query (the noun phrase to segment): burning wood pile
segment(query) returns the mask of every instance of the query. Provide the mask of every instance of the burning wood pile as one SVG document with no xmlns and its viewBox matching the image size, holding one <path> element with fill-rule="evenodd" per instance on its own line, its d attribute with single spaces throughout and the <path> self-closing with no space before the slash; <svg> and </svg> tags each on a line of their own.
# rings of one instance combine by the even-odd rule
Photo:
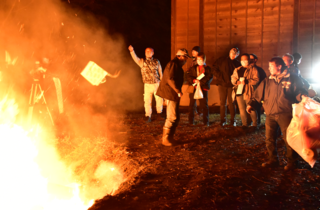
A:
<svg viewBox="0 0 320 210">
<path fill-rule="evenodd" d="M 3 6 L 0 10 L 0 116 L 0 162 L 3 167 L 0 176 L 0 193 L 3 198 L 0 209 L 14 210 L 19 209 L 34 210 L 41 209 L 45 210 L 54 209 L 88 209 L 96 199 L 100 199 L 107 195 L 115 195 L 122 183 L 133 178 L 138 171 L 138 166 L 134 161 L 130 161 L 127 155 L 126 147 L 112 140 L 114 131 L 108 127 L 108 119 L 92 107 L 100 100 L 99 105 L 105 103 L 107 99 L 100 97 L 95 89 L 81 77 L 80 72 L 85 69 L 81 74 L 92 84 L 96 86 L 106 82 L 106 77 L 117 78 L 120 74 L 120 70 L 112 70 L 118 69 L 117 60 L 110 56 L 110 61 L 102 62 L 107 53 L 102 53 L 102 49 L 109 45 L 108 38 L 102 31 L 92 36 L 92 28 L 77 19 L 77 14 L 73 13 L 73 18 L 69 13 L 61 12 L 64 8 L 62 3 L 51 1 L 36 2 L 31 1 L 2 1 Z M 88 106 L 91 112 L 84 112 L 79 108 Z M 90 136 L 86 137 L 82 136 L 84 130 Z M 122 122 L 117 127 L 124 126 Z M 92 115 L 99 116 L 98 120 Z M 90 119 L 97 120 L 90 123 Z M 85 124 L 84 119 L 89 120 Z M 87 61 L 89 65 L 85 68 Z M 104 92 L 109 91 L 105 88 Z"/>
</svg>

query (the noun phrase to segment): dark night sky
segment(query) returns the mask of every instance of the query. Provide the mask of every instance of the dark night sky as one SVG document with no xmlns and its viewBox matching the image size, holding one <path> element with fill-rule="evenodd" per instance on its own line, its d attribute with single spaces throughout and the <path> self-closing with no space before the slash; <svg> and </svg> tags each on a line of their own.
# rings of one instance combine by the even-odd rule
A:
<svg viewBox="0 0 320 210">
<path fill-rule="evenodd" d="M 62 0 L 67 4 L 76 9 L 88 11 L 94 15 L 107 29 L 110 34 L 121 34 L 124 38 L 127 45 L 133 45 L 138 56 L 142 57 L 144 54 L 144 49 L 147 47 L 151 47 L 155 49 L 155 57 L 158 58 L 163 66 L 171 59 L 170 48 L 170 44 L 171 36 L 170 32 L 171 28 L 171 0 L 93 0 L 71 0 L 69 4 L 67 0 Z"/>
</svg>

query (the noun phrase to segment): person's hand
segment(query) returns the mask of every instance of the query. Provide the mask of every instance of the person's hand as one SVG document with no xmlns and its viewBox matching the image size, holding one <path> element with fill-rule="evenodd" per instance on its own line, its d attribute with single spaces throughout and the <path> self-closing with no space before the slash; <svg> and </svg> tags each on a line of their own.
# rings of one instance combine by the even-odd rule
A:
<svg viewBox="0 0 320 210">
<path fill-rule="evenodd" d="M 182 91 L 181 93 L 178 93 L 178 97 L 180 97 L 180 99 L 183 95 Z"/>
<path fill-rule="evenodd" d="M 246 109 L 246 111 L 250 114 L 253 109 L 249 104 Z"/>
<path fill-rule="evenodd" d="M 128 48 L 131 53 L 132 51 L 133 53 L 134 49 L 131 44 Z"/>
<path fill-rule="evenodd" d="M 238 80 L 236 84 L 239 85 L 241 84 L 241 81 Z"/>
<path fill-rule="evenodd" d="M 302 99 L 301 102 L 304 103 L 305 103 L 308 98 L 308 96 L 304 95 L 302 95 L 301 98 Z"/>
<path fill-rule="evenodd" d="M 106 77 L 104 77 L 100 83 L 101 84 L 105 83 L 106 81 Z"/>
<path fill-rule="evenodd" d="M 200 81 L 196 79 L 195 78 L 194 83 L 198 85 L 199 83 L 200 85 Z"/>
</svg>

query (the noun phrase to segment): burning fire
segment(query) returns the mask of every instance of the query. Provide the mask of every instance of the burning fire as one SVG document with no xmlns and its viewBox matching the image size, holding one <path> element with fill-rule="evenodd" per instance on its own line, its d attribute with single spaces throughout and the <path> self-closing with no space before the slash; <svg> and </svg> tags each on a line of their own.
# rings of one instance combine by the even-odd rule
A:
<svg viewBox="0 0 320 210">
<path fill-rule="evenodd" d="M 68 210 L 72 209 L 83 210 L 88 209 L 93 203 L 93 199 L 86 204 L 80 199 L 79 192 L 79 184 L 75 183 L 68 183 L 63 179 L 63 185 L 50 183 L 48 179 L 41 174 L 41 170 L 39 166 L 35 161 L 39 151 L 38 145 L 42 144 L 29 137 L 27 132 L 21 127 L 13 123 L 19 107 L 13 101 L 6 98 L 0 102 L 0 164 L 2 168 L 0 174 L 0 197 L 1 195 L 0 209 L 11 210 Z"/>
</svg>

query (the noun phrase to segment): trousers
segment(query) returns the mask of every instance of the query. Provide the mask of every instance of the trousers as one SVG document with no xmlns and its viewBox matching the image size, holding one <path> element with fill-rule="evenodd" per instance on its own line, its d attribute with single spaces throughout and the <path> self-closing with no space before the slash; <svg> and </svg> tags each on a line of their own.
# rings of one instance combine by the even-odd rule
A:
<svg viewBox="0 0 320 210">
<path fill-rule="evenodd" d="M 276 147 L 276 141 L 278 129 L 280 126 L 281 133 L 282 131 L 284 142 L 285 140 L 287 159 L 288 163 L 292 163 L 297 159 L 298 155 L 288 144 L 287 139 L 287 127 L 288 127 L 290 123 L 292 118 L 292 114 L 290 113 L 282 113 L 284 114 L 268 115 L 266 116 L 266 120 L 265 124 L 266 130 L 266 145 L 268 152 L 270 161 L 277 161 L 278 157 Z"/>
<path fill-rule="evenodd" d="M 153 96 L 155 97 L 157 114 L 158 113 L 162 113 L 163 107 L 163 99 L 160 97 L 156 95 L 159 85 L 159 83 L 156 83 L 152 84 L 144 84 L 144 100 L 145 116 L 150 117 L 151 117 L 152 113 L 152 100 Z"/>
<path fill-rule="evenodd" d="M 180 113 L 179 109 L 180 101 L 180 97 L 178 101 L 176 101 L 166 100 L 167 104 L 166 115 L 167 116 L 166 119 L 164 126 L 164 128 L 170 129 L 170 133 L 173 135 L 174 134 L 180 120 Z"/>
<path fill-rule="evenodd" d="M 208 98 L 208 91 L 202 90 L 203 94 L 203 98 L 202 99 L 198 99 L 200 103 L 200 106 L 202 110 L 203 114 L 203 123 L 205 124 L 209 122 L 209 115 Z M 198 100 L 193 98 L 193 96 L 191 99 L 190 97 L 189 112 L 189 122 L 193 122 L 194 120 L 194 114 L 196 110 L 196 100 Z"/>
<path fill-rule="evenodd" d="M 228 98 L 228 105 L 231 117 L 231 122 L 234 122 L 235 112 L 235 107 L 233 103 L 232 96 L 232 87 L 228 87 L 220 86 L 219 84 L 218 88 L 220 99 L 220 116 L 221 122 L 225 122 L 226 120 L 226 115 L 227 113 L 226 104 Z"/>
</svg>

